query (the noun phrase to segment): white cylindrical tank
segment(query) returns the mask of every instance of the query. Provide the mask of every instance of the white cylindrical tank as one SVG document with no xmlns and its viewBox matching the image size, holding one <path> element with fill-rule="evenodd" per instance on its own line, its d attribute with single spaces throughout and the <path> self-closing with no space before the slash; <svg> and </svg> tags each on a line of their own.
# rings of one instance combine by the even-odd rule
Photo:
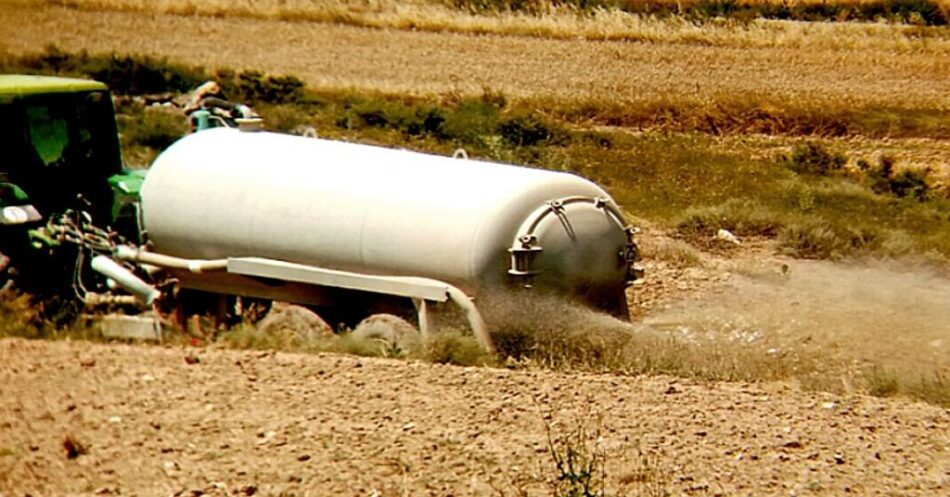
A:
<svg viewBox="0 0 950 497">
<path fill-rule="evenodd" d="M 199 132 L 179 140 L 155 159 L 142 188 L 143 224 L 155 252 L 189 258 L 259 257 L 369 274 L 430 277 L 452 283 L 473 296 L 493 286 L 526 284 L 556 288 L 608 300 L 620 298 L 628 278 L 631 239 L 613 202 L 600 187 L 576 175 L 485 162 L 457 159 L 400 150 L 280 134 L 220 128 Z"/>
</svg>

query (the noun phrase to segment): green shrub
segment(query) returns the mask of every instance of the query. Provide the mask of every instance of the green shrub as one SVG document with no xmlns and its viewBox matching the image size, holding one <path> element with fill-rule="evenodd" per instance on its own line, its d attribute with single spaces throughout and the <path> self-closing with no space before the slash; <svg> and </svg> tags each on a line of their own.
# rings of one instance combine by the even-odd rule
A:
<svg viewBox="0 0 950 497">
<path fill-rule="evenodd" d="M 441 140 L 449 138 L 443 129 L 446 121 L 446 114 L 444 110 L 440 108 L 435 107 L 427 109 L 420 109 L 417 113 L 417 119 L 410 122 L 406 128 L 406 132 L 410 135 L 416 136 L 423 135 L 429 135 Z"/>
<path fill-rule="evenodd" d="M 266 75 L 259 71 L 245 71 L 234 74 L 227 71 L 218 71 L 214 78 L 221 86 L 223 91 L 230 99 L 251 104 L 255 104 L 259 102 L 265 102 L 277 104 L 298 102 L 303 96 L 302 92 L 305 85 L 302 80 L 292 76 L 276 76 Z"/>
<path fill-rule="evenodd" d="M 909 197 L 920 202 L 926 201 L 932 196 L 933 184 L 930 177 L 931 173 L 930 169 L 917 170 L 913 169 L 906 169 L 899 172 L 895 171 L 895 160 L 889 156 L 882 156 L 876 167 L 866 167 L 866 173 L 872 190 L 880 194 L 891 194 L 899 198 Z"/>
<path fill-rule="evenodd" d="M 486 138 L 495 134 L 501 115 L 501 108 L 496 103 L 479 99 L 465 99 L 447 113 L 441 129 L 445 137 L 467 144 L 482 144 Z"/>
<path fill-rule="evenodd" d="M 555 431 L 550 423 L 545 422 L 548 442 L 547 451 L 551 461 L 553 477 L 549 483 L 552 496 L 557 497 L 603 497 L 606 493 L 607 473 L 606 469 L 607 453 L 601 442 L 603 420 L 595 418 L 593 427 L 589 427 L 590 419 L 579 420 L 565 430 Z"/>
<path fill-rule="evenodd" d="M 828 151 L 820 145 L 815 143 L 807 143 L 807 144 L 795 147 L 792 152 L 791 156 L 783 159 L 788 168 L 797 173 L 823 176 L 835 172 L 840 171 L 846 163 L 847 159 L 844 155 L 832 153 Z"/>
<path fill-rule="evenodd" d="M 554 130 L 549 123 L 546 123 L 536 116 L 519 116 L 505 120 L 499 124 L 498 131 L 507 144 L 513 147 L 535 146 L 554 141 L 556 135 L 563 137 L 563 133 L 559 133 L 558 130 Z"/>
</svg>

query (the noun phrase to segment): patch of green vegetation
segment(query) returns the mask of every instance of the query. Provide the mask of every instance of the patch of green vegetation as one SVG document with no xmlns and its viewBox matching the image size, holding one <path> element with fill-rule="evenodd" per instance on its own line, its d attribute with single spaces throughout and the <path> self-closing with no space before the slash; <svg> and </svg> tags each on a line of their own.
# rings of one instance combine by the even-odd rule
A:
<svg viewBox="0 0 950 497">
<path fill-rule="evenodd" d="M 140 103 L 132 101 L 119 101 L 116 106 L 117 122 L 120 138 L 120 144 L 127 160 L 136 152 L 136 148 L 157 151 L 163 150 L 188 132 L 189 127 L 183 114 L 176 110 L 171 110 L 160 107 L 154 108 L 146 107 Z M 154 153 L 143 154 L 152 158 Z"/>
<path fill-rule="evenodd" d="M 938 191 L 922 172 L 909 170 L 899 174 L 875 172 L 850 176 L 841 173 L 846 157 L 828 152 L 814 145 L 804 146 L 789 157 L 783 156 L 771 163 L 765 160 L 756 161 L 719 154 L 693 142 L 702 158 L 687 153 L 679 154 L 675 145 L 662 147 L 676 158 L 658 174 L 649 174 L 643 179 L 651 188 L 641 191 L 648 203 L 626 200 L 637 196 L 635 181 L 623 182 L 629 187 L 622 196 L 626 208 L 648 218 L 664 217 L 672 220 L 680 232 L 695 239 L 712 237 L 719 229 L 726 229 L 737 235 L 776 237 L 785 251 L 794 256 L 812 258 L 836 258 L 859 255 L 901 255 L 934 251 L 950 257 L 950 205 L 945 192 Z M 641 153 L 641 160 L 662 164 L 655 154 Z M 693 167 L 706 173 L 695 177 L 681 170 Z M 718 199 L 710 192 L 725 193 L 730 198 Z M 702 185 L 703 178 L 710 178 L 712 187 Z M 655 203 L 662 204 L 662 208 L 650 207 Z"/>
<path fill-rule="evenodd" d="M 858 161 L 858 168 L 865 173 L 866 181 L 874 192 L 881 194 L 889 194 L 899 198 L 910 198 L 922 202 L 932 199 L 937 193 L 931 169 L 918 170 L 910 169 L 896 170 L 895 161 L 892 157 L 884 155 L 876 166 L 872 166 L 866 161 Z"/>
</svg>

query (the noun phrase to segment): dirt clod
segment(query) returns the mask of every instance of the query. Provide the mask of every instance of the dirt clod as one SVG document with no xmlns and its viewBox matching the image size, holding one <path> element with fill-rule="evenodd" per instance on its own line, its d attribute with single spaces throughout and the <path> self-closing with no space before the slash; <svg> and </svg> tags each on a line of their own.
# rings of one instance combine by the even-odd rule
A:
<svg viewBox="0 0 950 497">
<path fill-rule="evenodd" d="M 66 458 L 72 460 L 88 453 L 88 448 L 81 442 L 72 435 L 67 435 L 64 439 L 62 446 L 65 451 Z"/>
</svg>

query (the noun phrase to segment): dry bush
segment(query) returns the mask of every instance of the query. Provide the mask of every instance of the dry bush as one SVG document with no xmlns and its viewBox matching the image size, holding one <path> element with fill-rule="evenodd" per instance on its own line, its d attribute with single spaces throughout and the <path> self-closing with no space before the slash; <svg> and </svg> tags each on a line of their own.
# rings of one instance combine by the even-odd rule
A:
<svg viewBox="0 0 950 497">
<path fill-rule="evenodd" d="M 471 334 L 449 329 L 451 330 L 440 330 L 429 335 L 422 343 L 420 348 L 410 355 L 414 357 L 438 364 L 452 364 L 462 366 L 488 366 L 498 364 L 495 356 L 485 351 Z"/>
<path fill-rule="evenodd" d="M 40 312 L 38 307 L 34 305 L 29 295 L 20 293 L 5 293 L 0 296 L 0 336 L 38 337 L 43 333 L 38 326 L 40 316 Z"/>
</svg>

